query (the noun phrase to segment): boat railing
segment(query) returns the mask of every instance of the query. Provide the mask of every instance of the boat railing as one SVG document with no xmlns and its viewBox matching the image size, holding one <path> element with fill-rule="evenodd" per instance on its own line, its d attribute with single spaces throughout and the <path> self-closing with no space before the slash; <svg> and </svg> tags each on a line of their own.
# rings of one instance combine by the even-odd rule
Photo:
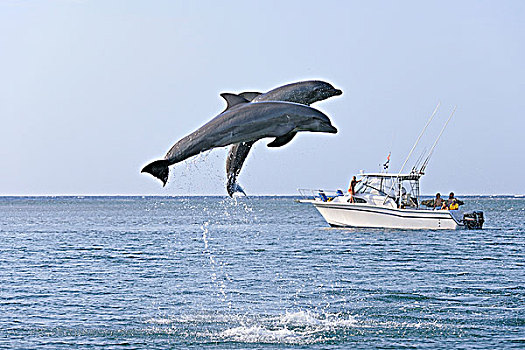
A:
<svg viewBox="0 0 525 350">
<path fill-rule="evenodd" d="M 312 189 L 298 189 L 299 194 L 301 195 L 302 199 L 312 199 L 317 200 L 326 201 L 331 198 L 333 199 L 335 197 L 344 195 L 344 192 L 341 190 L 330 190 L 316 189 L 318 190 Z"/>
</svg>

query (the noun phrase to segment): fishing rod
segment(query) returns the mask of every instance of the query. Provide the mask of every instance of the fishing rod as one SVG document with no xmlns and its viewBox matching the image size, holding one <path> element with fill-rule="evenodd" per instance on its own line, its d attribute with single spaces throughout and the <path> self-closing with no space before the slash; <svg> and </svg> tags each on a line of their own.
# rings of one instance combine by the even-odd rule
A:
<svg viewBox="0 0 525 350">
<path fill-rule="evenodd" d="M 415 173 L 417 169 L 418 168 L 420 163 L 422 162 L 425 155 L 427 151 L 427 148 L 424 148 L 424 149 L 421 153 L 416 162 L 411 171 L 411 173 Z"/>
<path fill-rule="evenodd" d="M 424 172 L 426 168 L 436 146 L 440 138 L 448 124 L 455 112 L 457 108 L 457 106 L 455 106 L 451 114 L 447 120 L 440 133 L 434 143 L 427 157 L 423 163 L 419 171 L 420 174 L 424 174 Z"/>
<path fill-rule="evenodd" d="M 436 113 L 440 106 L 440 102 L 439 102 L 435 109 L 430 118 L 421 132 L 412 148 L 404 162 L 398 174 L 399 175 L 400 175 L 414 150 L 418 144 L 422 136 L 430 123 L 433 119 Z"/>
<path fill-rule="evenodd" d="M 422 136 L 430 123 L 433 119 L 437 112 L 440 106 L 440 102 L 439 101 L 434 111 L 421 132 L 418 137 L 410 152 L 409 153 L 402 166 L 398 173 L 398 177 L 402 172 L 411 155 L 418 144 Z M 394 187 L 395 183 L 393 182 L 391 187 L 388 193 L 390 193 Z M 388 196 L 386 196 L 384 201 L 383 204 L 385 204 L 388 198 Z"/>
</svg>

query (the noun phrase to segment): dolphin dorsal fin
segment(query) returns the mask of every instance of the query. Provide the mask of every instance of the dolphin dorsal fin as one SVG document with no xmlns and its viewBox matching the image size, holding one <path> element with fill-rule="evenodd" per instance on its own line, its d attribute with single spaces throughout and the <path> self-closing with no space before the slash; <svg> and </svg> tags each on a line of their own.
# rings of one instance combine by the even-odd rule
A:
<svg viewBox="0 0 525 350">
<path fill-rule="evenodd" d="M 251 101 L 258 96 L 262 94 L 263 93 L 257 92 L 242 92 L 242 93 L 238 95 L 244 98 L 249 101 Z"/>
<path fill-rule="evenodd" d="M 227 102 L 227 106 L 225 110 L 227 110 L 234 106 L 235 106 L 242 103 L 247 103 L 251 102 L 249 101 L 243 97 L 232 93 L 221 93 L 220 96 Z"/>
</svg>

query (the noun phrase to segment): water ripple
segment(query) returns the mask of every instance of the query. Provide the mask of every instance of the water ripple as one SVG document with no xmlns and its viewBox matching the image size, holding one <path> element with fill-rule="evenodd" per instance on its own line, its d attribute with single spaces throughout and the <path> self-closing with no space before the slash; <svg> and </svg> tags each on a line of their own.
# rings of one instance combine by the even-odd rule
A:
<svg viewBox="0 0 525 350">
<path fill-rule="evenodd" d="M 257 197 L 230 199 L 214 197 L 3 197 L 0 204 L 0 348 L 98 348 L 111 349 L 134 348 L 160 349 L 171 348 L 306 348 L 329 349 L 362 348 L 521 348 L 524 342 L 525 306 L 525 198 L 470 198 L 465 205 L 484 210 L 487 220 L 485 229 L 469 231 L 412 231 L 373 229 L 329 229 L 314 208 L 296 203 L 290 197 Z"/>
</svg>

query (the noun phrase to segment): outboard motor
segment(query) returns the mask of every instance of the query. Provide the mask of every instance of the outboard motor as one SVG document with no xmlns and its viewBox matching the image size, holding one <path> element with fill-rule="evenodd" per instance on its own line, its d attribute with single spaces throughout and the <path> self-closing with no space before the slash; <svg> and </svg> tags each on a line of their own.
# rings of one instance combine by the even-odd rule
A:
<svg viewBox="0 0 525 350">
<path fill-rule="evenodd" d="M 483 223 L 484 223 L 484 219 L 483 212 L 481 211 L 472 211 L 474 212 L 465 213 L 463 218 L 463 222 L 468 229 L 482 229 Z"/>
</svg>

